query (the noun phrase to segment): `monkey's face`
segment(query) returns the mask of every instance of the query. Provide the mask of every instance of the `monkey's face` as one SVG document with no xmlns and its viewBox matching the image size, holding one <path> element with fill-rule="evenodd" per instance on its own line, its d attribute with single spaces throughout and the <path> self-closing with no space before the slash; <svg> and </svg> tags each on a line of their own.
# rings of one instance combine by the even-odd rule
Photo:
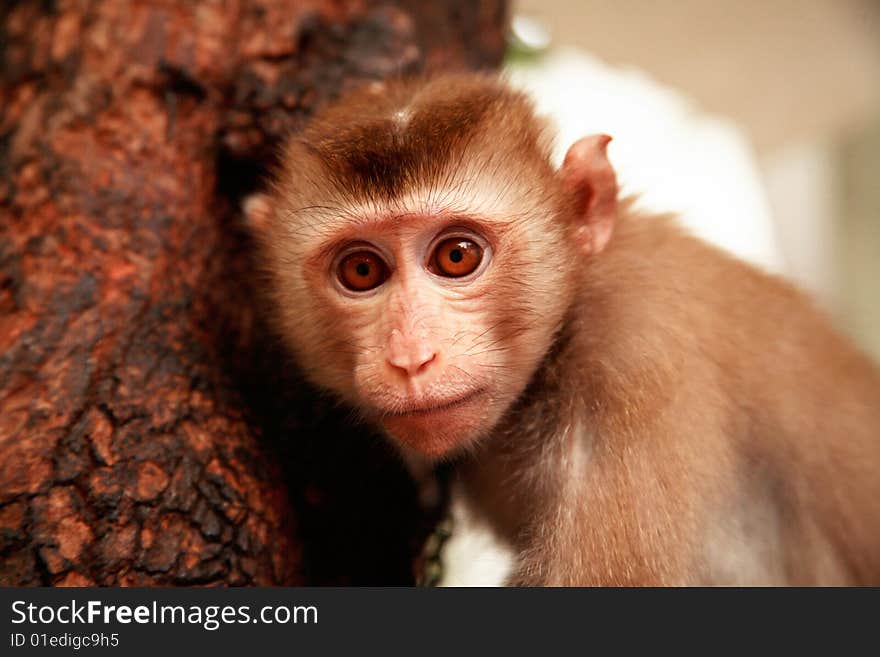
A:
<svg viewBox="0 0 880 657">
<path fill-rule="evenodd" d="M 261 211 L 248 212 L 263 244 L 278 326 L 312 380 L 342 396 L 401 443 L 434 458 L 466 448 L 491 430 L 526 387 L 555 338 L 573 297 L 572 290 L 583 256 L 599 251 L 610 234 L 617 186 L 604 152 L 608 137 L 587 138 L 572 148 L 561 170 L 551 167 L 544 123 L 535 118 L 529 100 L 495 80 L 480 76 L 452 76 L 365 88 L 331 106 L 288 144 L 271 195 Z"/>
<path fill-rule="evenodd" d="M 339 223 L 334 231 L 280 233 L 270 246 L 276 265 L 276 297 L 283 331 L 310 377 L 317 383 L 338 393 L 401 444 L 434 458 L 465 448 L 490 431 L 522 392 L 553 340 L 565 309 L 569 252 L 561 230 L 554 229 L 552 212 L 515 219 L 475 212 L 429 212 L 414 198 L 411 203 L 383 209 L 357 210 L 357 219 Z"/>
</svg>

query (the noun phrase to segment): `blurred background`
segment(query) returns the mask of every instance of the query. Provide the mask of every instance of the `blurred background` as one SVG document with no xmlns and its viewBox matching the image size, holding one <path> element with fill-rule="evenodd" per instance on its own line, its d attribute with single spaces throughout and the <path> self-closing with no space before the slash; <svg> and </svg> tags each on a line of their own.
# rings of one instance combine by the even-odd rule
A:
<svg viewBox="0 0 880 657">
<path fill-rule="evenodd" d="M 560 152 L 583 131 L 607 131 L 615 137 L 610 154 L 623 179 L 625 191 L 642 193 L 650 207 L 681 211 L 691 229 L 768 269 L 785 274 L 811 293 L 845 330 L 880 361 L 880 3 L 876 0 L 569 0 L 514 0 L 514 28 L 519 44 L 507 61 L 513 80 L 537 92 L 541 109 L 555 118 L 561 135 Z"/>
</svg>

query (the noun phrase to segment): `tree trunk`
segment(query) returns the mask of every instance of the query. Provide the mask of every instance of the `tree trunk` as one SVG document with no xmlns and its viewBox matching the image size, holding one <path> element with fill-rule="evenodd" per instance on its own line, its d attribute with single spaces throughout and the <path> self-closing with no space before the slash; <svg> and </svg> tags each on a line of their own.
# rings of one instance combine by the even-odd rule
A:
<svg viewBox="0 0 880 657">
<path fill-rule="evenodd" d="M 359 82 L 426 68 L 497 66 L 503 50 L 504 0 L 388 1 L 242 0 L 225 2 L 62 1 L 7 3 L 0 11 L 0 441 L 0 585 L 85 585 L 411 583 L 411 563 L 426 523 L 416 506 L 414 489 L 385 443 L 339 418 L 339 412 L 304 385 L 255 312 L 249 244 L 237 218 L 240 199 L 258 185 L 281 135 L 302 125 L 314 107 Z"/>
</svg>

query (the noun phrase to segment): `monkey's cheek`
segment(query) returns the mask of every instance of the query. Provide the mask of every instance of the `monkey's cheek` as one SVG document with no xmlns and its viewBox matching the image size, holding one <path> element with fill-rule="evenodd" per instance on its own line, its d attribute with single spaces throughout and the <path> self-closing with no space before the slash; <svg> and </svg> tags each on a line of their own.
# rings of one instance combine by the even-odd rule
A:
<svg viewBox="0 0 880 657">
<path fill-rule="evenodd" d="M 382 420 L 383 427 L 392 438 L 429 458 L 439 458 L 450 455 L 472 443 L 484 433 L 487 419 L 477 404 L 468 404 L 469 407 L 428 413 L 418 413 L 387 417 Z"/>
</svg>

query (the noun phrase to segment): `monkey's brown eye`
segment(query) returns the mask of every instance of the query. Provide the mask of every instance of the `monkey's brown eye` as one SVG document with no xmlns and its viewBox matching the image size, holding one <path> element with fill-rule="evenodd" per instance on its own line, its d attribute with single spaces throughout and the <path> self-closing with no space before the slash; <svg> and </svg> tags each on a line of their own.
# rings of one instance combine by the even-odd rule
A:
<svg viewBox="0 0 880 657">
<path fill-rule="evenodd" d="M 483 255 L 483 249 L 473 241 L 465 238 L 450 238 L 440 243 L 435 249 L 431 259 L 431 270 L 440 275 L 450 277 L 463 277 L 475 271 L 481 262 Z"/>
<path fill-rule="evenodd" d="M 367 291 L 380 285 L 387 279 L 388 273 L 387 267 L 382 259 L 374 253 L 367 251 L 358 251 L 345 256 L 340 263 L 338 269 L 338 276 L 341 283 L 347 288 L 354 291 Z"/>
</svg>

